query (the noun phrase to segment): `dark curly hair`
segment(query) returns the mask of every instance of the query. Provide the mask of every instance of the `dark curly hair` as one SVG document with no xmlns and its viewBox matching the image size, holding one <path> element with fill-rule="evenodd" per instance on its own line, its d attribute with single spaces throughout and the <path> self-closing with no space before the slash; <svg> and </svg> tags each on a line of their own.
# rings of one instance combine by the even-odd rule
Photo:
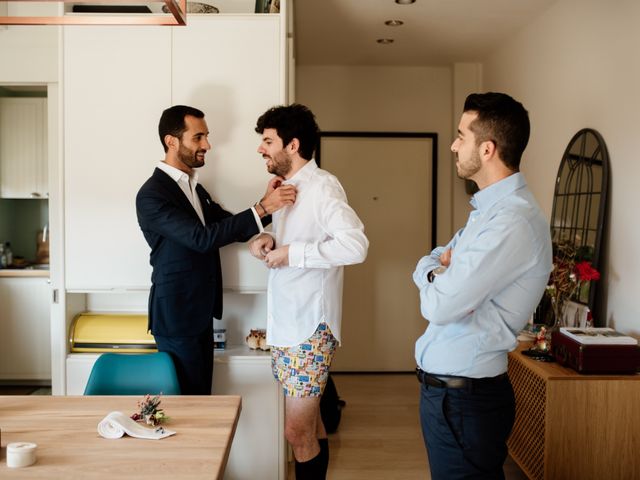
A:
<svg viewBox="0 0 640 480">
<path fill-rule="evenodd" d="M 306 160 L 311 160 L 319 142 L 319 128 L 316 122 L 314 115 L 308 107 L 300 104 L 294 104 L 287 106 L 279 106 L 271 108 L 258 118 L 255 131 L 261 134 L 267 129 L 271 128 L 275 129 L 278 135 L 283 140 L 283 146 L 287 146 L 294 138 L 298 139 L 300 145 L 299 150 L 300 156 Z"/>
</svg>

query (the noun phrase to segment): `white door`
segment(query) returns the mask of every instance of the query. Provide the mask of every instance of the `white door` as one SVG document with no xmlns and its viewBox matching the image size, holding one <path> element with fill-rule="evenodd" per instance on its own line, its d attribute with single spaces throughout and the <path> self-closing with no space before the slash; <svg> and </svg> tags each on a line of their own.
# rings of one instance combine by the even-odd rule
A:
<svg viewBox="0 0 640 480">
<path fill-rule="evenodd" d="M 337 175 L 345 189 L 350 205 L 355 209 L 365 226 L 365 232 L 370 241 L 367 261 L 360 265 L 346 267 L 343 301 L 342 342 L 335 359 L 333 371 L 411 371 L 415 368 L 414 341 L 423 333 L 427 325 L 420 314 L 418 292 L 412 281 L 412 274 L 418 259 L 431 249 L 432 215 L 432 140 L 427 138 L 359 137 L 323 137 L 321 145 L 321 167 Z"/>
</svg>

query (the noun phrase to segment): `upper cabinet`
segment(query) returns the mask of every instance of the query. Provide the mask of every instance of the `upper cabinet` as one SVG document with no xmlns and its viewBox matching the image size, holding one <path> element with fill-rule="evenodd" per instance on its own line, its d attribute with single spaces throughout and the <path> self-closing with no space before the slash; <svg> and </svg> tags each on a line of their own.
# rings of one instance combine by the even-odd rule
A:
<svg viewBox="0 0 640 480">
<path fill-rule="evenodd" d="M 285 58 L 281 50 L 283 33 L 279 15 L 209 16 L 190 16 L 188 28 L 173 29 L 172 103 L 196 106 L 204 112 L 210 134 L 211 151 L 207 155 L 206 165 L 199 170 L 200 180 L 212 197 L 227 210 L 236 213 L 249 207 L 263 196 L 269 177 L 262 157 L 257 153 L 260 137 L 254 130 L 259 116 L 274 105 L 285 103 Z M 237 243 L 221 248 L 224 287 L 236 291 L 257 291 L 266 289 L 268 269 L 249 254 L 247 244 Z M 192 69 L 197 65 L 197 75 Z"/>
<path fill-rule="evenodd" d="M 0 198 L 48 198 L 47 129 L 47 98 L 24 98 L 2 97 L 0 101 Z"/>
<path fill-rule="evenodd" d="M 138 226 L 134 196 L 165 155 L 156 131 L 162 110 L 174 104 L 187 104 L 203 110 L 210 132 L 212 148 L 200 173 L 200 180 L 215 200 L 229 211 L 238 212 L 251 206 L 263 195 L 269 176 L 256 150 L 260 139 L 254 130 L 257 118 L 270 106 L 285 103 L 285 24 L 280 15 L 189 15 L 186 27 L 103 27 L 99 28 L 67 27 L 63 31 L 64 81 L 65 263 L 66 289 L 70 291 L 134 290 L 150 288 L 149 249 Z M 252 291 L 266 289 L 267 269 L 248 254 L 246 244 L 222 249 L 224 287 L 239 291 Z"/>
<path fill-rule="evenodd" d="M 86 290 L 129 289 L 144 288 L 150 283 L 149 250 L 137 224 L 135 198 L 138 189 L 164 154 L 156 131 L 160 114 L 171 102 L 171 29 L 167 27 L 113 27 L 87 28 L 79 26 L 64 28 L 64 142 L 65 152 L 64 175 L 65 248 L 64 253 L 67 290 Z"/>
</svg>

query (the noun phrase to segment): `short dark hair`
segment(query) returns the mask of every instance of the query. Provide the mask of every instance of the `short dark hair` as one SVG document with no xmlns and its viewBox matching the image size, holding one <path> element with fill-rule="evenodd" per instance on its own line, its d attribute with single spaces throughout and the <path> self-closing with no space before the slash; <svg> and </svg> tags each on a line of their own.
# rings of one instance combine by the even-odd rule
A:
<svg viewBox="0 0 640 480">
<path fill-rule="evenodd" d="M 521 103 L 504 93 L 489 92 L 481 94 L 477 93 L 471 94 L 467 97 L 464 106 L 464 112 L 476 112 L 478 116 L 471 124 L 470 128 L 476 136 L 477 145 L 485 141 L 491 141 L 495 144 L 500 157 L 506 166 L 514 171 L 519 171 L 521 157 L 528 143 L 530 132 L 530 125 L 528 113 Z"/>
<path fill-rule="evenodd" d="M 159 121 L 158 130 L 161 143 L 166 154 L 168 148 L 164 141 L 164 137 L 168 134 L 181 139 L 183 134 L 186 130 L 185 117 L 189 115 L 199 118 L 204 118 L 204 113 L 200 110 L 193 107 L 182 105 L 176 105 L 164 110 Z"/>
<path fill-rule="evenodd" d="M 311 159 L 317 147 L 319 140 L 319 128 L 316 122 L 314 115 L 308 107 L 300 104 L 293 104 L 288 106 L 281 106 L 273 107 L 260 116 L 255 129 L 256 132 L 262 134 L 265 129 L 272 128 L 276 130 L 278 135 L 283 140 L 283 146 L 287 146 L 296 137 L 300 143 L 299 152 L 301 157 L 307 160 Z"/>
</svg>

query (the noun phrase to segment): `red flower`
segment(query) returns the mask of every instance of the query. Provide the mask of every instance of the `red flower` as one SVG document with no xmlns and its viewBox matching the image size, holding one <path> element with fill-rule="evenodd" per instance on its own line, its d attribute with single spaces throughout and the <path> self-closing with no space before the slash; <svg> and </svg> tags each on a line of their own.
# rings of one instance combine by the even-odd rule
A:
<svg viewBox="0 0 640 480">
<path fill-rule="evenodd" d="M 592 281 L 600 279 L 600 273 L 596 269 L 592 267 L 590 262 L 586 261 L 582 261 L 575 265 L 575 272 L 577 276 L 579 281 Z"/>
</svg>

